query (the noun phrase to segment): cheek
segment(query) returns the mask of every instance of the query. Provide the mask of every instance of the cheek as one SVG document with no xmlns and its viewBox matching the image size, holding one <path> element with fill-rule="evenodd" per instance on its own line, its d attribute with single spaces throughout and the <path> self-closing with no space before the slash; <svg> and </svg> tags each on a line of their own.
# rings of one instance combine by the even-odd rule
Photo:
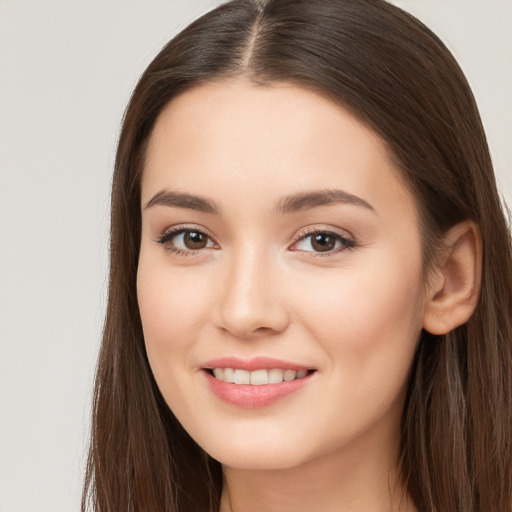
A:
<svg viewBox="0 0 512 512">
<path fill-rule="evenodd" d="M 150 261 L 146 261 L 141 256 L 137 278 L 137 287 L 138 301 L 147 353 L 155 377 L 158 382 L 160 373 L 166 372 L 168 379 L 173 375 L 168 372 L 170 365 L 178 361 L 177 355 L 183 354 L 187 356 L 190 345 L 193 341 L 192 334 L 197 335 L 197 331 L 204 323 L 204 313 L 207 309 L 205 305 L 209 299 L 208 288 L 199 274 L 181 269 L 171 269 Z M 180 365 L 183 366 L 183 358 Z"/>
<path fill-rule="evenodd" d="M 331 411 L 329 425 L 317 427 L 326 429 L 327 449 L 332 448 L 331 441 L 335 444 L 339 438 L 339 430 L 350 436 L 362 431 L 369 425 L 391 425 L 389 432 L 394 432 L 402 410 L 406 385 L 421 328 L 422 319 L 421 294 L 421 269 L 381 258 L 379 262 L 340 272 L 337 277 L 310 289 L 316 289 L 318 293 L 311 292 L 302 303 L 302 319 L 309 319 L 305 324 L 311 335 L 323 349 L 327 363 L 324 372 L 327 392 L 318 399 L 320 408 Z M 331 407 L 336 402 L 340 407 Z"/>
<path fill-rule="evenodd" d="M 194 356 L 194 341 L 204 322 L 204 312 L 208 310 L 205 305 L 208 300 L 208 290 L 200 276 L 182 269 L 170 268 L 165 262 L 165 258 L 145 258 L 141 255 L 137 277 L 137 293 L 147 357 L 155 380 L 164 398 L 171 409 L 180 419 L 194 418 L 194 400 L 187 398 L 195 396 L 194 391 L 197 385 L 196 372 L 193 362 L 198 360 Z"/>
<path fill-rule="evenodd" d="M 308 326 L 314 337 L 321 342 L 333 365 L 343 367 L 342 375 L 358 375 L 363 383 L 365 375 L 369 378 L 394 373 L 400 380 L 409 370 L 422 324 L 421 267 L 417 264 L 404 261 L 392 254 L 388 257 L 380 257 L 378 261 L 371 261 L 357 269 L 345 269 L 335 278 L 316 287 L 309 287 L 311 292 L 302 303 L 303 317 L 309 319 Z"/>
</svg>

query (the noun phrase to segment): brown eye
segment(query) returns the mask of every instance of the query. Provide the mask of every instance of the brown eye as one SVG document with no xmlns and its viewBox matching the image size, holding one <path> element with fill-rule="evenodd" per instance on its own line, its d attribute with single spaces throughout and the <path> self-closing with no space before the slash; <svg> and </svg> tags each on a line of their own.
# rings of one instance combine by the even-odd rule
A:
<svg viewBox="0 0 512 512">
<path fill-rule="evenodd" d="M 335 248 L 337 239 L 336 241 L 335 237 L 334 237 L 327 233 L 319 233 L 311 236 L 311 245 L 313 249 L 317 252 L 325 252 L 333 250 Z"/>
<path fill-rule="evenodd" d="M 171 252 L 180 253 L 190 253 L 195 251 L 199 251 L 203 249 L 213 249 L 218 247 L 209 236 L 203 232 L 196 229 L 177 229 L 166 233 L 157 239 L 156 241 L 164 246 L 165 248 Z"/>
<path fill-rule="evenodd" d="M 183 238 L 183 243 L 187 249 L 193 250 L 197 250 L 202 249 L 206 247 L 208 242 L 208 237 L 202 233 L 195 231 L 185 231 Z"/>
<path fill-rule="evenodd" d="M 355 241 L 346 238 L 339 234 L 328 231 L 321 231 L 319 230 L 303 236 L 291 247 L 291 250 L 306 252 L 317 254 L 324 253 L 324 255 L 335 254 L 342 250 L 355 248 L 356 244 Z"/>
</svg>

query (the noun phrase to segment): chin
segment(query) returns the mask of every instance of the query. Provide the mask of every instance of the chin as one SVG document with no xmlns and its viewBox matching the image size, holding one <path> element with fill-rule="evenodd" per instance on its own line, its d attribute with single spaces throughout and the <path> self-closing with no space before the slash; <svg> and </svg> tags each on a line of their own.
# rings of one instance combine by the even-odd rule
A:
<svg viewBox="0 0 512 512">
<path fill-rule="evenodd" d="M 304 442 L 294 442 L 288 439 L 288 443 L 283 442 L 283 438 L 275 438 L 270 442 L 266 443 L 261 439 L 250 442 L 246 439 L 239 442 L 227 436 L 222 439 L 214 440 L 207 440 L 201 439 L 196 441 L 209 455 L 225 466 L 237 469 L 246 470 L 271 470 L 286 469 L 295 467 L 305 462 L 308 458 L 308 454 L 306 450 L 297 448 L 301 446 L 304 448 Z"/>
<path fill-rule="evenodd" d="M 219 450 L 219 454 L 210 453 L 211 456 L 217 460 L 224 466 L 239 470 L 264 471 L 290 469 L 299 466 L 305 461 L 296 455 L 291 455 L 286 453 L 266 452 L 264 453 L 260 450 L 239 452 L 235 452 L 230 448 L 229 452 Z"/>
</svg>

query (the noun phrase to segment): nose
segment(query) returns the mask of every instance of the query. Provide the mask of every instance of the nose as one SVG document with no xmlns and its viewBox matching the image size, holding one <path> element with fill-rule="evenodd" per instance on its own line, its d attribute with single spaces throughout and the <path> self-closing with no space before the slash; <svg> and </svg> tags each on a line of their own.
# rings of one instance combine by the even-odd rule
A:
<svg viewBox="0 0 512 512">
<path fill-rule="evenodd" d="M 255 251 L 246 251 L 226 264 L 219 290 L 220 299 L 217 305 L 216 322 L 219 328 L 239 338 L 248 339 L 264 336 L 271 336 L 283 332 L 289 324 L 289 314 L 285 298 L 284 281 L 283 276 L 276 261 Z"/>
</svg>

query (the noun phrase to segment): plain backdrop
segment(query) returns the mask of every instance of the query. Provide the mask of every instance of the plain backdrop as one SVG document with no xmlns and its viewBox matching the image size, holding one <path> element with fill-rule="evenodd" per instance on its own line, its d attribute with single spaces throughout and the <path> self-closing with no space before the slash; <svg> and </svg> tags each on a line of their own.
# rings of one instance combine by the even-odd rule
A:
<svg viewBox="0 0 512 512">
<path fill-rule="evenodd" d="M 119 124 L 124 107 L 140 73 L 167 40 L 194 18 L 220 2 L 212 0 L 88 0 L 0 0 L 0 512 L 78 512 L 88 430 L 90 398 L 96 354 L 98 350 L 106 297 L 109 190 Z M 394 2 L 410 11 L 436 31 L 456 55 L 472 85 L 486 127 L 500 186 L 509 204 L 512 200 L 512 0 L 404 0 Z"/>
</svg>

